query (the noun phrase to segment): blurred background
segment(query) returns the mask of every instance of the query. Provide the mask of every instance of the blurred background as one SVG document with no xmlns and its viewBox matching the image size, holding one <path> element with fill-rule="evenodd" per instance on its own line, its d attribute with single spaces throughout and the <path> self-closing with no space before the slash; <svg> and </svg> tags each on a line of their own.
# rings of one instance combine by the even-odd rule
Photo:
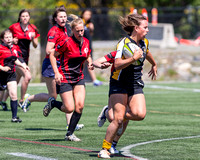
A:
<svg viewBox="0 0 200 160">
<path fill-rule="evenodd" d="M 67 13 L 70 14 L 80 15 L 85 8 L 89 8 L 93 11 L 92 21 L 94 24 L 95 28 L 93 36 L 93 45 L 94 55 L 93 60 L 114 50 L 119 39 L 125 35 L 118 21 L 119 16 L 123 16 L 137 10 L 137 12 L 142 14 L 144 8 L 147 12 L 149 23 L 152 23 L 153 15 L 151 10 L 156 8 L 157 12 L 157 23 L 167 23 L 173 25 L 174 33 L 174 39 L 175 37 L 178 44 L 182 38 L 186 44 L 180 44 L 175 48 L 167 48 L 163 49 L 158 47 L 150 46 L 152 53 L 157 61 L 159 67 L 159 75 L 158 80 L 200 81 L 200 68 L 199 45 L 193 46 L 195 45 L 188 43 L 196 39 L 200 36 L 200 1 L 198 0 L 152 0 L 73 0 L 43 0 L 45 1 L 37 0 L 0 0 L 0 31 L 4 30 L 17 21 L 18 15 L 20 10 L 25 8 L 30 10 L 31 14 L 31 23 L 37 26 L 40 32 L 40 45 L 38 50 L 31 48 L 31 52 L 30 65 L 33 77 L 32 82 L 41 82 L 41 65 L 45 55 L 46 37 L 50 27 L 49 20 L 56 6 L 64 5 L 67 9 Z M 101 70 L 96 70 L 99 79 L 103 81 L 108 81 L 109 70 L 99 71 Z M 183 65 L 181 69 L 179 67 Z"/>
</svg>

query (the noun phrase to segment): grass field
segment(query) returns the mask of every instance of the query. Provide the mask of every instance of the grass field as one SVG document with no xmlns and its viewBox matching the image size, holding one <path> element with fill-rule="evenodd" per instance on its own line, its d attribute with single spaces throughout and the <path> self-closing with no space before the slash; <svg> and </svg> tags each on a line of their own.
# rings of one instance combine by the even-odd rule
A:
<svg viewBox="0 0 200 160">
<path fill-rule="evenodd" d="M 131 121 L 126 131 L 120 140 L 117 147 L 118 150 L 126 150 L 121 155 L 112 157 L 112 159 L 138 159 L 161 160 L 196 160 L 200 159 L 200 83 L 154 83 L 147 83 L 144 90 L 145 94 L 147 107 L 147 115 L 144 121 L 138 122 Z M 64 137 L 66 133 L 66 124 L 65 115 L 54 108 L 48 117 L 43 116 L 42 111 L 45 103 L 33 102 L 29 111 L 25 113 L 18 109 L 18 116 L 24 121 L 19 124 L 11 123 L 11 111 L 7 112 L 0 110 L 0 160 L 6 160 L 8 159 L 23 160 L 30 158 L 35 159 L 59 159 L 86 160 L 97 159 L 97 153 L 101 148 L 102 142 L 104 138 L 108 123 L 107 121 L 104 126 L 100 128 L 97 125 L 97 118 L 103 106 L 107 104 L 108 85 L 97 87 L 86 84 L 86 98 L 84 110 L 80 122 L 86 126 L 83 129 L 75 132 L 76 136 L 81 138 L 82 142 L 72 142 L 64 141 Z M 42 92 L 46 92 L 45 86 L 34 87 L 34 86 L 28 88 L 28 93 L 33 94 Z M 131 157 L 125 157 L 128 151 Z"/>
</svg>

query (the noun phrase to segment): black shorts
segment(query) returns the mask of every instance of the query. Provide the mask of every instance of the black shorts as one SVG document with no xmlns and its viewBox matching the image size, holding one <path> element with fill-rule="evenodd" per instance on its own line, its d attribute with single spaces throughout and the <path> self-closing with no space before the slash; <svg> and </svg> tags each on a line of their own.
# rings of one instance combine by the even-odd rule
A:
<svg viewBox="0 0 200 160">
<path fill-rule="evenodd" d="M 0 81 L 0 89 L 1 91 L 6 90 L 7 86 L 7 83 L 11 81 L 16 81 L 16 73 L 15 72 L 9 73 L 1 71 L 0 74 L 0 78 L 1 76 Z"/>
<path fill-rule="evenodd" d="M 111 79 L 110 81 L 109 88 L 109 98 L 111 94 L 127 94 L 129 98 L 131 96 L 132 96 L 136 94 L 143 94 L 143 90 L 144 84 L 142 80 L 136 81 L 133 83 L 122 83 L 119 81 Z"/>
<path fill-rule="evenodd" d="M 57 95 L 58 94 L 59 94 L 69 91 L 73 90 L 74 86 L 79 85 L 84 85 L 85 87 L 85 82 L 83 78 L 82 80 L 81 80 L 76 83 L 61 83 L 61 85 L 56 84 Z"/>
</svg>

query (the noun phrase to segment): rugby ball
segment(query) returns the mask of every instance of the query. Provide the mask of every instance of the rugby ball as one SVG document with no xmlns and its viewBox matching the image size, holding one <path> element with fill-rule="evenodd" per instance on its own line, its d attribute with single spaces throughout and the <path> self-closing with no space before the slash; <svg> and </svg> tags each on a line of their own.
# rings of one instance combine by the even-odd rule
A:
<svg viewBox="0 0 200 160">
<path fill-rule="evenodd" d="M 134 52 L 140 48 L 135 44 L 130 42 L 128 43 L 127 43 L 123 46 L 123 50 L 122 51 L 125 58 L 129 58 L 133 56 Z M 137 65 L 141 64 L 140 60 L 138 60 L 134 62 L 133 65 Z"/>
</svg>

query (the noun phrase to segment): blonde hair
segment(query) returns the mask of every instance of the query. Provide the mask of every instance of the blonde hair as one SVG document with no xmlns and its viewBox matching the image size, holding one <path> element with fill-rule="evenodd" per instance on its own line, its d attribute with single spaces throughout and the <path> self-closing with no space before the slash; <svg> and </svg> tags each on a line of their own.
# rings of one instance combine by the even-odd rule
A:
<svg viewBox="0 0 200 160">
<path fill-rule="evenodd" d="M 73 29 L 76 27 L 74 26 L 77 26 L 79 24 L 83 24 L 84 27 L 84 23 L 82 19 L 80 18 L 76 18 L 78 19 L 74 19 L 71 23 L 70 25 L 72 30 Z"/>
<path fill-rule="evenodd" d="M 122 29 L 128 33 L 129 34 L 131 34 L 135 28 L 135 26 L 139 26 L 140 25 L 142 20 L 147 20 L 143 15 L 137 14 L 130 14 L 124 17 L 121 17 L 120 15 L 119 19 L 119 23 L 122 25 Z"/>
</svg>

